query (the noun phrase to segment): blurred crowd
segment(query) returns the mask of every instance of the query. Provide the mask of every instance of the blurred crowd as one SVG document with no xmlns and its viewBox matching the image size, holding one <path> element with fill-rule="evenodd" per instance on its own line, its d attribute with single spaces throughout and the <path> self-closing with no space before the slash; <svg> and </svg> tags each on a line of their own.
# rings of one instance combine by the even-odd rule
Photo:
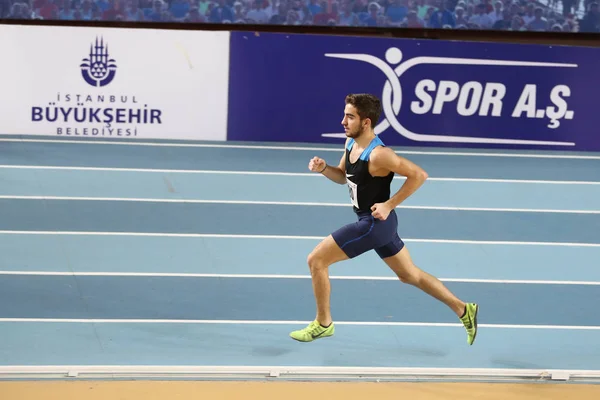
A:
<svg viewBox="0 0 600 400">
<path fill-rule="evenodd" d="M 2 18 L 19 19 L 136 21 L 200 23 L 352 26 L 499 30 L 522 31 L 594 32 L 600 32 L 600 16 L 598 0 L 365 0 L 0 0 L 0 14 Z"/>
</svg>

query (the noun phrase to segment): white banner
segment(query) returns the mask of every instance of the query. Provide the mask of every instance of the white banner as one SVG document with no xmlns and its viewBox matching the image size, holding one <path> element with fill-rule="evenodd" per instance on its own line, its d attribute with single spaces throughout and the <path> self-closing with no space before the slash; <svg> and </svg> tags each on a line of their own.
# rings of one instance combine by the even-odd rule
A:
<svg viewBox="0 0 600 400">
<path fill-rule="evenodd" d="M 229 66 L 229 33 L 164 30 L 70 27 L 4 26 L 0 30 L 0 134 L 43 135 L 74 137 L 210 140 L 226 140 Z"/>
</svg>

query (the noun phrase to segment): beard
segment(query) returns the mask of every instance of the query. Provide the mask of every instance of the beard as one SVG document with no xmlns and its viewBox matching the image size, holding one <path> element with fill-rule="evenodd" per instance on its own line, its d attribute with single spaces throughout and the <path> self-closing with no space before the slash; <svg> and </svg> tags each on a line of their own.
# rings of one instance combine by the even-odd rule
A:
<svg viewBox="0 0 600 400">
<path fill-rule="evenodd" d="M 363 134 L 363 130 L 362 128 L 358 128 L 354 130 L 350 130 L 346 132 L 345 131 L 346 137 L 347 137 L 355 139 L 359 137 Z"/>
</svg>

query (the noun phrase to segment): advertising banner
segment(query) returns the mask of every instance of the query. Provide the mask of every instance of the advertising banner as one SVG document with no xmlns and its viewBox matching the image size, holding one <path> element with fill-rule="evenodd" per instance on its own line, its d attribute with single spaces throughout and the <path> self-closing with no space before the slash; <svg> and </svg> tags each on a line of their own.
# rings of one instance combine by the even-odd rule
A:
<svg viewBox="0 0 600 400">
<path fill-rule="evenodd" d="M 229 39 L 229 32 L 207 32 L 106 28 L 2 25 L 0 32 L 0 134 L 41 135 L 72 137 L 163 139 L 226 140 Z"/>
<path fill-rule="evenodd" d="M 267 34 L 256 35 L 233 31 L 231 41 L 228 140 L 330 143 L 342 143 L 345 136 L 341 125 L 345 96 L 349 93 L 371 93 L 381 98 L 383 111 L 375 130 L 386 144 L 408 146 L 435 146 L 570 150 L 600 150 L 597 98 L 600 84 L 600 49 L 592 48 L 469 42 L 309 35 Z"/>
</svg>

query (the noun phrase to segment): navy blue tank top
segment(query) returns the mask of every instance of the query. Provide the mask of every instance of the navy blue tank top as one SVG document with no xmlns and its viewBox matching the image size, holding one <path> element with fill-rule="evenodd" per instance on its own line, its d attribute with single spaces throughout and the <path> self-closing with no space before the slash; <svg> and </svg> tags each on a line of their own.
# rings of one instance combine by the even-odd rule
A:
<svg viewBox="0 0 600 400">
<path fill-rule="evenodd" d="M 353 138 L 349 140 L 346 149 L 345 164 L 346 180 L 349 190 L 350 197 L 355 213 L 370 212 L 373 204 L 387 201 L 390 197 L 390 188 L 394 173 L 392 172 L 383 177 L 375 177 L 370 174 L 368 169 L 368 165 L 371 153 L 374 148 L 378 146 L 386 146 L 377 135 L 362 153 L 357 161 L 353 165 L 350 161 L 350 153 L 355 142 Z"/>
</svg>

